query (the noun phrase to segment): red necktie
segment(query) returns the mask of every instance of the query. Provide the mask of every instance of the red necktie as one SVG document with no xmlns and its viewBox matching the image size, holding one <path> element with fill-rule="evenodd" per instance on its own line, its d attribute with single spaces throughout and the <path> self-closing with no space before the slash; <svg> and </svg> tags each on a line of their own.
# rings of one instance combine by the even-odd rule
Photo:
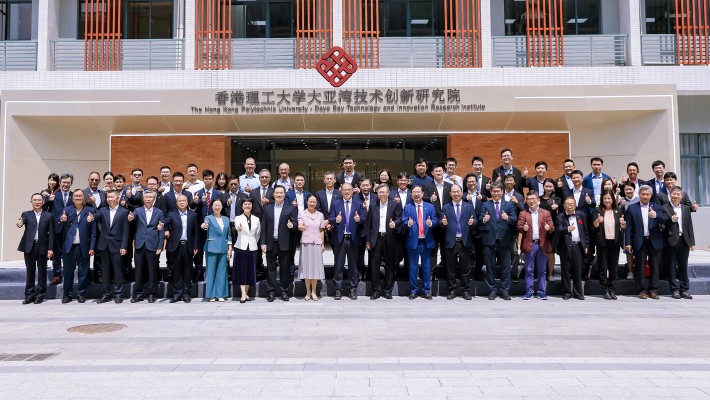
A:
<svg viewBox="0 0 710 400">
<path fill-rule="evenodd" d="M 421 205 L 422 204 L 418 205 L 418 215 L 417 213 L 418 221 L 418 229 L 419 227 L 418 236 L 421 238 L 425 236 L 424 231 L 424 224 L 422 210 Z"/>
<path fill-rule="evenodd" d="M 207 191 L 206 198 L 207 196 L 207 204 L 208 214 L 211 214 L 210 209 L 211 211 L 211 191 Z"/>
</svg>

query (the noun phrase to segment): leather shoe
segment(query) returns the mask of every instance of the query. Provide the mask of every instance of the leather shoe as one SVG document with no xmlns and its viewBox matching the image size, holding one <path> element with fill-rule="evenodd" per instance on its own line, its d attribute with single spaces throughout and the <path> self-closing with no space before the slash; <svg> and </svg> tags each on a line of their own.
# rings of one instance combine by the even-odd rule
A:
<svg viewBox="0 0 710 400">
<path fill-rule="evenodd" d="M 42 298 L 37 298 L 34 300 L 34 304 L 39 304 L 43 303 L 44 299 Z"/>
<path fill-rule="evenodd" d="M 432 300 L 433 298 L 431 294 L 431 293 L 428 292 L 424 294 L 423 293 L 422 297 L 427 300 Z"/>
<path fill-rule="evenodd" d="M 104 296 L 97 300 L 98 305 L 99 304 L 103 303 L 108 302 L 111 300 L 110 296 L 106 295 L 104 295 Z"/>
<path fill-rule="evenodd" d="M 123 298 L 120 296 L 116 296 L 115 300 L 114 300 L 116 304 L 121 304 L 123 302 Z"/>
<path fill-rule="evenodd" d="M 374 291 L 370 297 L 370 300 L 376 300 L 381 297 L 380 296 L 379 292 L 375 291 L 375 293 Z"/>
<path fill-rule="evenodd" d="M 562 297 L 563 300 L 568 300 L 572 298 L 571 294 L 567 293 L 565 293 Z"/>
<path fill-rule="evenodd" d="M 647 296 L 646 292 L 642 292 L 639 294 L 639 298 L 642 299 L 646 299 L 648 298 L 648 294 Z"/>
<path fill-rule="evenodd" d="M 385 299 L 389 299 L 389 300 L 393 299 L 392 294 L 390 293 L 385 293 L 384 297 Z"/>
<path fill-rule="evenodd" d="M 55 286 L 60 284 L 61 282 L 62 284 L 62 277 L 60 276 L 57 276 L 53 277 L 50 283 L 51 285 Z"/>
<path fill-rule="evenodd" d="M 416 293 L 410 293 L 409 297 L 407 297 L 411 300 L 413 300 L 417 298 L 418 297 Z"/>
<path fill-rule="evenodd" d="M 145 299 L 141 296 L 143 295 L 139 295 L 135 297 L 134 296 L 131 300 L 131 303 L 135 303 L 143 301 Z"/>
<path fill-rule="evenodd" d="M 83 295 L 79 295 L 77 298 L 77 301 L 80 303 L 85 303 L 86 299 Z"/>
<path fill-rule="evenodd" d="M 342 295 L 341 290 L 335 290 L 334 300 L 341 300 Z"/>
<path fill-rule="evenodd" d="M 358 298 L 355 290 L 351 290 L 349 295 L 349 299 L 352 300 L 357 300 L 357 298 Z"/>
<path fill-rule="evenodd" d="M 456 296 L 455 292 L 453 291 L 452 291 L 446 296 L 447 300 L 453 300 Z"/>
<path fill-rule="evenodd" d="M 673 291 L 671 295 L 672 298 L 675 299 L 681 299 L 681 296 L 679 292 L 677 291 Z"/>
<path fill-rule="evenodd" d="M 491 292 L 490 292 L 488 296 L 488 300 L 495 300 L 497 296 L 497 293 L 493 291 Z"/>
<path fill-rule="evenodd" d="M 605 291 L 603 295 L 603 298 L 607 300 L 611 300 L 611 299 L 610 295 L 608 291 Z"/>
<path fill-rule="evenodd" d="M 179 301 L 181 299 L 178 297 L 173 297 L 170 299 L 170 303 L 175 303 Z"/>
<path fill-rule="evenodd" d="M 71 302 L 72 300 L 71 296 L 64 296 L 62 299 L 62 303 L 65 304 Z"/>
<path fill-rule="evenodd" d="M 617 300 L 617 297 L 614 291 L 610 291 L 609 294 L 609 295 L 612 301 L 613 300 Z"/>
<path fill-rule="evenodd" d="M 585 299 L 584 295 L 579 295 L 574 297 L 577 299 L 580 300 L 585 300 Z"/>
<path fill-rule="evenodd" d="M 149 303 L 154 303 L 156 300 L 155 296 L 153 295 L 149 295 L 148 300 Z"/>
<path fill-rule="evenodd" d="M 192 299 L 190 298 L 192 297 L 187 296 L 183 296 L 183 302 L 188 303 L 190 303 Z"/>
<path fill-rule="evenodd" d="M 683 299 L 691 299 L 693 298 L 692 295 L 691 295 L 687 292 L 683 292 L 680 294 Z"/>
<path fill-rule="evenodd" d="M 510 295 L 506 292 L 502 292 L 501 297 L 504 300 L 510 300 L 512 299 Z"/>
<path fill-rule="evenodd" d="M 285 302 L 289 301 L 289 297 L 288 294 L 284 293 L 282 293 L 280 297 L 280 299 L 283 301 L 287 301 Z"/>
<path fill-rule="evenodd" d="M 464 300 L 472 300 L 472 297 L 470 293 L 466 291 L 465 291 L 462 296 Z"/>
<path fill-rule="evenodd" d="M 21 303 L 24 305 L 34 303 L 34 299 L 32 298 L 27 298 Z"/>
<path fill-rule="evenodd" d="M 660 299 L 660 296 L 655 292 L 651 292 L 649 296 L 652 299 L 656 300 Z"/>
<path fill-rule="evenodd" d="M 275 297 L 273 293 L 269 293 L 267 297 L 267 301 L 269 302 L 273 302 L 275 299 Z"/>
</svg>

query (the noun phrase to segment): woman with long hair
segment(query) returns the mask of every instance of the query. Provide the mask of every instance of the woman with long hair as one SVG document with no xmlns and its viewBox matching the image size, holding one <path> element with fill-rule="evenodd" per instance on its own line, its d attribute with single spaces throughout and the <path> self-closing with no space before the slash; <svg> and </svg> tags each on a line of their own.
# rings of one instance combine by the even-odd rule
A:
<svg viewBox="0 0 710 400">
<path fill-rule="evenodd" d="M 604 299 L 611 300 L 617 300 L 615 293 L 616 288 L 615 284 L 618 276 L 618 271 L 619 251 L 623 244 L 623 232 L 626 227 L 626 225 L 622 211 L 618 208 L 614 192 L 610 191 L 604 191 L 601 195 L 601 204 L 592 211 L 592 224 L 596 231 L 597 258 L 599 269 L 599 277 Z"/>
<path fill-rule="evenodd" d="M 545 178 L 543 181 L 544 192 L 541 194 L 539 207 L 549 211 L 554 222 L 555 221 L 559 211 L 561 210 L 562 200 L 558 197 L 555 194 L 556 185 L 554 180 L 550 178 Z M 556 233 L 553 232 L 550 238 L 553 252 L 548 254 L 547 269 L 547 277 L 548 281 L 553 280 L 554 274 L 555 253 L 557 244 L 557 238 Z"/>
</svg>

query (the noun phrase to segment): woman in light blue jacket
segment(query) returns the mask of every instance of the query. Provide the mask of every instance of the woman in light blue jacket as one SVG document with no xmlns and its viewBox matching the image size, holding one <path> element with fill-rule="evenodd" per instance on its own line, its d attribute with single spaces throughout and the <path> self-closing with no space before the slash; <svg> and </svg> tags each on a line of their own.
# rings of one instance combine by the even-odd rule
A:
<svg viewBox="0 0 710 400">
<path fill-rule="evenodd" d="M 211 206 L 214 214 L 206 216 L 201 228 L 207 231 L 207 236 L 204 248 L 206 258 L 205 291 L 204 301 L 224 301 L 228 295 L 228 287 L 227 264 L 232 255 L 232 241 L 229 222 L 229 217 L 220 215 L 223 208 L 222 200 L 214 199 Z"/>
</svg>

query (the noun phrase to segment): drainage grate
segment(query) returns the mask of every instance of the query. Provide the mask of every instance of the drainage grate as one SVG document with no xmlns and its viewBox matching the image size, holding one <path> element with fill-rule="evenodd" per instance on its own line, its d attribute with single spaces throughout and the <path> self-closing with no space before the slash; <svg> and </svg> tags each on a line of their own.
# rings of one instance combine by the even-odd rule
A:
<svg viewBox="0 0 710 400">
<path fill-rule="evenodd" d="M 67 331 L 73 333 L 94 334 L 101 333 L 105 333 L 117 331 L 125 328 L 128 326 L 121 324 L 106 323 L 104 324 L 90 324 L 77 326 L 69 328 Z"/>
<path fill-rule="evenodd" d="M 42 361 L 50 359 L 58 355 L 60 353 L 16 353 L 14 354 L 0 353 L 0 362 L 5 361 Z"/>
</svg>

